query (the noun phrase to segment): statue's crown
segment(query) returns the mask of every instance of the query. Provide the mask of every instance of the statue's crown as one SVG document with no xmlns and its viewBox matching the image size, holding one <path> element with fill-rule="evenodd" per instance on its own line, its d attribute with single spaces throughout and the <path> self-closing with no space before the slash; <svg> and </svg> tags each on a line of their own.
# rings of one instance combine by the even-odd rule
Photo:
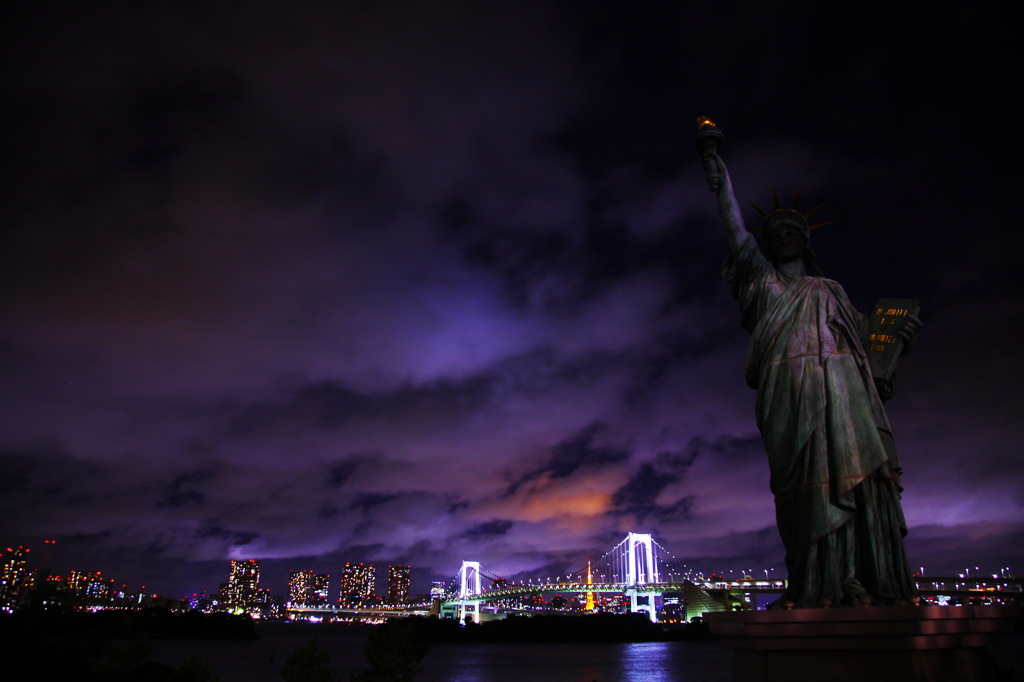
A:
<svg viewBox="0 0 1024 682">
<path fill-rule="evenodd" d="M 775 210 L 770 213 L 763 210 L 752 201 L 750 203 L 764 219 L 761 228 L 750 228 L 756 230 L 763 230 L 766 235 L 784 225 L 793 226 L 800 230 L 805 236 L 809 236 L 809 231 L 828 224 L 832 221 L 809 224 L 809 220 L 824 204 L 820 204 L 806 213 L 801 214 L 797 209 L 801 193 L 798 191 L 792 203 L 791 208 L 782 208 L 777 192 L 773 186 L 772 191 L 775 206 Z"/>
</svg>

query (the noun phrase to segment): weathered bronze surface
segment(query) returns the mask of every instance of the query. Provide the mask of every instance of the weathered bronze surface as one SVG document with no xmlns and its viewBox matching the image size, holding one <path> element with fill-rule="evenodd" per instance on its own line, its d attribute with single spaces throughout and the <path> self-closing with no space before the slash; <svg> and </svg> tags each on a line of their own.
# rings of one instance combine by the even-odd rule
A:
<svg viewBox="0 0 1024 682">
<path fill-rule="evenodd" d="M 768 455 L 779 531 L 785 547 L 789 590 L 773 605 L 782 608 L 916 603 L 917 596 L 903 544 L 906 527 L 900 501 L 900 468 L 890 428 L 865 350 L 867 318 L 854 309 L 841 285 L 820 275 L 811 250 L 807 220 L 796 209 L 778 209 L 765 218 L 764 233 L 765 254 L 744 224 L 727 169 L 715 149 L 700 149 L 710 187 L 717 194 L 719 212 L 730 249 L 722 272 L 739 303 L 743 325 L 751 334 L 746 360 L 746 379 L 757 390 L 756 417 Z M 908 343 L 921 326 L 911 314 L 894 331 Z"/>
</svg>

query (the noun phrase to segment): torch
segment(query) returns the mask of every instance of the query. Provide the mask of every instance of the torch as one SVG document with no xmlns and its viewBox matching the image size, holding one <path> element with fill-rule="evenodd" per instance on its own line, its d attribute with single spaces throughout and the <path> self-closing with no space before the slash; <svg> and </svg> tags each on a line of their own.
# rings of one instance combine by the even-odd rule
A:
<svg viewBox="0 0 1024 682">
<path fill-rule="evenodd" d="M 721 132 L 709 118 L 701 116 L 697 120 L 697 133 L 694 140 L 696 148 L 700 152 L 707 182 L 710 190 L 717 193 L 721 185 L 721 177 L 718 170 L 718 165 L 712 156 L 725 138 Z"/>
</svg>

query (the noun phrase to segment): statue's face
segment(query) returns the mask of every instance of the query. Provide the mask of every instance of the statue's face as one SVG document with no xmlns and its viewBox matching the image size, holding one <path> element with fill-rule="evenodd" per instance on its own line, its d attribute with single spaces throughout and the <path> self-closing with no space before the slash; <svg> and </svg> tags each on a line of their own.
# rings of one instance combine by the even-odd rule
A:
<svg viewBox="0 0 1024 682">
<path fill-rule="evenodd" d="M 799 227 L 784 224 L 771 231 L 767 241 L 768 250 L 774 262 L 781 263 L 794 261 L 802 259 L 807 248 L 807 243 L 803 234 Z"/>
</svg>

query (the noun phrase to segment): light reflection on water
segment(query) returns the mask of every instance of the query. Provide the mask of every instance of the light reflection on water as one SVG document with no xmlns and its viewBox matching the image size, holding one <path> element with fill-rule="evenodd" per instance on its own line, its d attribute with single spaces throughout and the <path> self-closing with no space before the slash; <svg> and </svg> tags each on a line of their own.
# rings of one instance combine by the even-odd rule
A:
<svg viewBox="0 0 1024 682">
<path fill-rule="evenodd" d="M 620 679 L 632 682 L 643 680 L 647 682 L 669 682 L 680 678 L 676 674 L 668 672 L 674 668 L 673 659 L 679 643 L 652 642 L 622 645 L 621 656 L 622 666 Z M 671 648 L 674 643 L 676 648 Z"/>
<path fill-rule="evenodd" d="M 731 679 L 731 651 L 719 642 L 653 642 L 625 644 L 500 644 L 478 645 L 435 645 L 427 659 L 424 671 L 416 680 L 426 682 L 520 682 L 524 680 L 548 682 L 726 682 Z"/>
</svg>

